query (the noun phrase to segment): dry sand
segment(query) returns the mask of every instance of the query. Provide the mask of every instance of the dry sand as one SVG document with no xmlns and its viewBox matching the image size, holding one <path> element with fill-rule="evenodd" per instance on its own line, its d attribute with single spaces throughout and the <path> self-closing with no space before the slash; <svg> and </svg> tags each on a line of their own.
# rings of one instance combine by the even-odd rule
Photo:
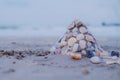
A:
<svg viewBox="0 0 120 80">
<path fill-rule="evenodd" d="M 29 38 L 9 39 L 4 38 L 0 39 L 0 54 L 6 53 L 4 54 L 6 55 L 0 55 L 0 80 L 120 80 L 120 65 L 116 64 L 110 65 L 106 65 L 105 63 L 97 64 L 92 64 L 89 60 L 88 58 L 84 58 L 81 60 L 72 60 L 70 57 L 61 55 L 47 55 L 46 57 L 46 54 L 49 54 L 48 51 L 49 48 L 55 43 L 56 39 L 57 38 Z M 109 51 L 116 50 L 120 52 L 120 39 L 114 38 L 109 39 L 103 38 L 98 38 L 99 42 L 105 50 Z M 15 54 L 10 54 L 13 53 Z"/>
</svg>

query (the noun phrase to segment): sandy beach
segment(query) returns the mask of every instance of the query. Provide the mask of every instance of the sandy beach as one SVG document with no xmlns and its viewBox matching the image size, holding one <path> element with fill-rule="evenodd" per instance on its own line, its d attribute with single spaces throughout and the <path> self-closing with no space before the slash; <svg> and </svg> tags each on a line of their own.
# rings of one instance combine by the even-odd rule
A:
<svg viewBox="0 0 120 80">
<path fill-rule="evenodd" d="M 108 65 L 104 63 L 98 64 L 92 64 L 88 58 L 84 58 L 81 60 L 74 60 L 67 56 L 61 55 L 50 55 L 48 51 L 52 46 L 56 42 L 57 38 L 8 38 L 3 38 L 1 39 L 0 40 L 0 80 L 42 80 L 90 80 L 119 80 L 120 78 L 120 68 L 118 64 Z M 99 43 L 100 43 L 103 48 L 104 49 L 110 52 L 113 50 L 119 51 L 120 53 L 120 39 L 118 38 L 97 38 Z M 4 52 L 4 56 L 3 54 Z"/>
</svg>

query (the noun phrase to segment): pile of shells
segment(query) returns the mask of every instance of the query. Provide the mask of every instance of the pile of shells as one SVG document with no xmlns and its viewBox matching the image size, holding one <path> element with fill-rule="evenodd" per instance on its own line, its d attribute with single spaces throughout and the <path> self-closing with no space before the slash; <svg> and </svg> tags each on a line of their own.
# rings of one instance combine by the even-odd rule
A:
<svg viewBox="0 0 120 80">
<path fill-rule="evenodd" d="M 93 35 L 89 32 L 87 27 L 81 22 L 77 20 L 75 20 L 67 29 L 66 33 L 59 39 L 55 46 L 52 46 L 54 47 L 50 50 L 56 54 L 62 53 L 60 54 L 71 55 L 71 53 L 73 57 L 73 54 L 81 54 L 83 56 L 87 56 L 91 58 L 92 57 L 95 55 L 97 55 L 97 56 L 101 54 L 98 54 L 102 51 L 99 47 L 96 41 L 96 40 Z"/>
</svg>

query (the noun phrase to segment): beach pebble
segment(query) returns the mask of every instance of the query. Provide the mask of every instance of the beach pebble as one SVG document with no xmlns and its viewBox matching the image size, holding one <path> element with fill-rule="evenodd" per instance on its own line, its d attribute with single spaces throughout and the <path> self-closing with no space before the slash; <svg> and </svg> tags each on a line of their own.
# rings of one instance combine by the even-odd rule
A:
<svg viewBox="0 0 120 80">
<path fill-rule="evenodd" d="M 77 40 L 81 40 L 84 39 L 84 35 L 83 34 L 79 34 L 76 36 Z"/>
<path fill-rule="evenodd" d="M 72 37 L 68 40 L 68 46 L 72 46 L 77 42 L 76 38 Z"/>
<path fill-rule="evenodd" d="M 73 48 L 73 52 L 74 52 L 78 51 L 79 44 L 74 44 Z"/>
<path fill-rule="evenodd" d="M 103 61 L 99 58 L 101 57 L 93 56 L 95 57 L 90 58 L 90 61 L 95 64 L 101 63 Z"/>
<path fill-rule="evenodd" d="M 85 37 L 86 40 L 91 42 L 95 42 L 94 38 L 90 35 L 88 34 L 86 34 Z"/>
<path fill-rule="evenodd" d="M 86 47 L 86 41 L 84 40 L 80 40 L 79 43 L 81 49 L 85 49 Z"/>
<path fill-rule="evenodd" d="M 80 27 L 79 29 L 80 33 L 84 34 L 85 32 L 86 34 L 87 30 L 85 27 Z"/>
<path fill-rule="evenodd" d="M 72 59 L 76 60 L 80 60 L 82 57 L 82 55 L 77 53 L 72 53 L 71 56 Z"/>
</svg>

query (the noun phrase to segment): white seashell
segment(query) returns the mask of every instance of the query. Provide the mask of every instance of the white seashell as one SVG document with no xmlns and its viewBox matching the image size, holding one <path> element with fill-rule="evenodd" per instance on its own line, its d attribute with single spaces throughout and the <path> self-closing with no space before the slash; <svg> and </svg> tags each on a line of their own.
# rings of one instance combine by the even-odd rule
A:
<svg viewBox="0 0 120 80">
<path fill-rule="evenodd" d="M 74 44 L 73 48 L 73 52 L 74 52 L 78 51 L 79 44 Z"/>
<path fill-rule="evenodd" d="M 84 40 L 80 40 L 79 43 L 81 49 L 85 49 L 86 47 L 86 41 Z"/>
<path fill-rule="evenodd" d="M 67 42 L 66 41 L 62 41 L 60 44 L 61 47 L 63 47 L 67 45 Z"/>
<path fill-rule="evenodd" d="M 72 37 L 68 40 L 68 46 L 72 46 L 77 42 L 76 38 Z"/>
<path fill-rule="evenodd" d="M 92 63 L 97 64 L 102 62 L 102 59 L 96 56 L 95 56 L 91 58 L 90 59 L 90 60 Z"/>
<path fill-rule="evenodd" d="M 88 34 L 86 35 L 85 36 L 86 40 L 91 42 L 95 42 L 94 38 L 90 35 Z"/>
<path fill-rule="evenodd" d="M 80 33 L 84 34 L 84 33 L 88 32 L 86 28 L 84 27 L 80 27 L 79 29 Z"/>
<path fill-rule="evenodd" d="M 83 34 L 79 34 L 76 36 L 77 40 L 81 40 L 84 39 L 84 35 Z"/>
<path fill-rule="evenodd" d="M 87 54 L 88 53 L 84 50 L 81 51 L 82 55 L 86 56 Z"/>
</svg>

